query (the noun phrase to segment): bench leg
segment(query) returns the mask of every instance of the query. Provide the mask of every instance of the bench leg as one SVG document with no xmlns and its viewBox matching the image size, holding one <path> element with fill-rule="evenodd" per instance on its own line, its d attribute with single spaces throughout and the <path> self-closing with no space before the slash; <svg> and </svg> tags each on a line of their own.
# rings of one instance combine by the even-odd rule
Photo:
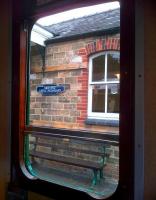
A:
<svg viewBox="0 0 156 200">
<path fill-rule="evenodd" d="M 92 184 L 94 187 L 97 183 L 98 170 L 94 169 L 93 171 L 94 173 L 93 182 L 92 180 Z"/>
</svg>

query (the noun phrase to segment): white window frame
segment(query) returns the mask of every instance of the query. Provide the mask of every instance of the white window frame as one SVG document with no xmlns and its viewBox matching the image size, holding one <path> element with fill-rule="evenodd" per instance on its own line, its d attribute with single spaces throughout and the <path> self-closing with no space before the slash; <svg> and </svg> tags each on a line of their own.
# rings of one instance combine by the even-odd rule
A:
<svg viewBox="0 0 156 200">
<path fill-rule="evenodd" d="M 88 118 L 101 119 L 115 120 L 119 120 L 119 113 L 109 113 L 105 112 L 105 113 L 96 112 L 92 112 L 92 93 L 93 91 L 92 86 L 94 85 L 98 85 L 102 84 L 106 85 L 106 89 L 105 102 L 105 109 L 107 112 L 107 103 L 108 85 L 111 84 L 118 84 L 121 82 L 119 81 L 106 81 L 107 69 L 107 55 L 112 53 L 117 54 L 119 54 L 119 51 L 104 51 L 106 52 L 101 52 L 94 55 L 90 56 L 89 61 L 89 71 L 88 88 Z M 92 80 L 93 64 L 93 59 L 101 55 L 105 55 L 105 68 L 104 81 L 93 82 Z"/>
</svg>

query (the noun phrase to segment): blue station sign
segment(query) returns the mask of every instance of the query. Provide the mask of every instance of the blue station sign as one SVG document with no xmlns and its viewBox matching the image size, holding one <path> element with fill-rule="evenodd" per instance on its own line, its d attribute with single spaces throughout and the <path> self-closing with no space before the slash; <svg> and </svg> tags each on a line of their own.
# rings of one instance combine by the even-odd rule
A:
<svg viewBox="0 0 156 200">
<path fill-rule="evenodd" d="M 63 85 L 49 84 L 43 84 L 45 85 L 41 85 L 37 86 L 37 92 L 41 93 L 43 96 L 50 96 L 57 95 L 64 92 L 65 90 L 65 86 Z"/>
</svg>

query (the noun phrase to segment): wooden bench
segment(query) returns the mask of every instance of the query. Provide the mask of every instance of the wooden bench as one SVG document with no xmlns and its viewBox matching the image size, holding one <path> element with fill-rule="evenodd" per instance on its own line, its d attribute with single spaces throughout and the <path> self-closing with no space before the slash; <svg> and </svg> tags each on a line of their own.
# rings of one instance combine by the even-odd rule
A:
<svg viewBox="0 0 156 200">
<path fill-rule="evenodd" d="M 73 146 L 70 139 L 66 138 L 63 138 L 60 143 L 54 144 L 56 143 L 52 143 L 48 142 L 53 139 L 51 137 L 35 136 L 36 139 L 33 141 L 29 141 L 30 145 L 34 145 L 32 146 L 35 147 L 29 150 L 29 154 L 33 159 L 36 158 L 48 160 L 70 165 L 76 166 L 93 170 L 93 174 L 94 174 L 92 181 L 92 185 L 96 185 L 98 181 L 104 178 L 103 172 L 105 165 L 106 167 L 106 162 L 109 155 L 106 151 L 107 144 L 103 143 L 99 143 L 99 144 L 92 142 L 88 141 L 90 142 L 87 143 L 91 145 L 90 149 L 86 142 L 84 143 L 82 138 L 81 137 L 82 143 L 83 144 L 79 143 L 78 145 Z M 69 153 L 63 153 L 65 152 L 73 152 L 71 153 L 75 155 L 73 156 L 67 154 Z M 88 159 L 88 157 L 95 157 L 98 159 Z M 44 151 L 45 148 L 49 149 L 48 153 Z M 60 154 L 60 150 L 62 151 Z M 43 151 L 40 150 L 43 149 Z M 88 146 L 87 148 L 85 147 Z"/>
</svg>

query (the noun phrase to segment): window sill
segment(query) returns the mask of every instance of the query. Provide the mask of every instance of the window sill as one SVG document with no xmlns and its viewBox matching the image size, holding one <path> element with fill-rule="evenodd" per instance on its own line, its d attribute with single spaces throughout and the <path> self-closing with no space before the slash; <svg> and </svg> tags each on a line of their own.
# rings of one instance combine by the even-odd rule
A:
<svg viewBox="0 0 156 200">
<path fill-rule="evenodd" d="M 119 120 L 107 119 L 97 119 L 93 118 L 95 119 L 91 118 L 87 118 L 85 121 L 85 124 L 89 125 L 93 125 L 108 126 L 115 127 L 119 127 Z"/>
</svg>

